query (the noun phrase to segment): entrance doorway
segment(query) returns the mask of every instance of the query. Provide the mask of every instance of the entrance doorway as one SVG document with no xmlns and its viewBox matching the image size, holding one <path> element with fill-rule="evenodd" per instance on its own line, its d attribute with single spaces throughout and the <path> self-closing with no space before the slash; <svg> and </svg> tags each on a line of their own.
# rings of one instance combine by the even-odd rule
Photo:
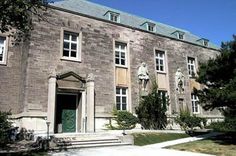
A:
<svg viewBox="0 0 236 156">
<path fill-rule="evenodd" d="M 55 132 L 58 133 L 76 132 L 77 111 L 76 112 L 78 105 L 77 106 L 78 100 L 78 95 L 74 94 L 57 94 L 56 114 L 55 116 L 56 118 L 55 127 Z"/>
</svg>

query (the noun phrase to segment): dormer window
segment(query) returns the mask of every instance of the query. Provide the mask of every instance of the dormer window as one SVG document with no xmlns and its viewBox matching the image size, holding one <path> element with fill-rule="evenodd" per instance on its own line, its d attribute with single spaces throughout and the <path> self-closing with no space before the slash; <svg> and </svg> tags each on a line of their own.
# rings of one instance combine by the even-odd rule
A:
<svg viewBox="0 0 236 156">
<path fill-rule="evenodd" d="M 155 24 L 151 23 L 147 23 L 146 26 L 147 26 L 147 30 L 151 32 L 154 32 L 155 30 Z"/>
<path fill-rule="evenodd" d="M 178 39 L 183 40 L 184 38 L 184 34 L 178 33 Z"/>
<path fill-rule="evenodd" d="M 106 12 L 105 16 L 111 21 L 113 22 L 120 23 L 120 14 L 115 12 L 109 11 L 107 12 Z"/>
<path fill-rule="evenodd" d="M 204 46 L 208 46 L 208 42 L 210 41 L 207 40 L 203 40 L 203 44 Z"/>
<path fill-rule="evenodd" d="M 172 33 L 172 34 L 178 38 L 178 39 L 183 40 L 184 40 L 184 35 L 185 33 L 181 31 L 178 30 Z"/>
<path fill-rule="evenodd" d="M 202 45 L 207 47 L 209 44 L 209 40 L 207 39 L 202 38 L 198 40 L 196 40 L 202 44 Z"/>
</svg>

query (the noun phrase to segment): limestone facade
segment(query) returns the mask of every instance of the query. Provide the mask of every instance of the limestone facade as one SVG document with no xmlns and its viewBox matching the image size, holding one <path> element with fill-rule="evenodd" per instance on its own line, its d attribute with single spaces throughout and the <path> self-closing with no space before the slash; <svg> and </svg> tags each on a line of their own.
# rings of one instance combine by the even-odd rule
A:
<svg viewBox="0 0 236 156">
<path fill-rule="evenodd" d="M 87 97 L 87 91 L 83 96 L 84 103 L 94 103 L 94 113 L 89 115 L 91 120 L 96 120 L 88 125 L 90 128 L 95 126 L 96 130 L 101 129 L 111 116 L 111 112 L 116 106 L 116 86 L 127 88 L 127 110 L 134 113 L 139 100 L 139 82 L 137 74 L 137 70 L 142 62 L 146 62 L 148 69 L 150 78 L 150 82 L 156 80 L 160 89 L 166 91 L 170 98 L 170 104 L 168 114 L 172 115 L 179 111 L 180 107 L 180 103 L 185 106 L 192 108 L 191 99 L 191 92 L 193 87 L 201 87 L 193 79 L 189 77 L 187 61 L 189 57 L 194 58 L 196 63 L 196 67 L 202 62 L 214 57 L 218 54 L 218 50 L 213 48 L 196 45 L 191 43 L 155 34 L 151 32 L 144 31 L 119 24 L 77 14 L 54 8 L 49 8 L 45 16 L 49 22 L 42 21 L 38 22 L 35 18 L 33 22 L 34 27 L 29 41 L 19 45 L 12 45 L 10 39 L 8 45 L 7 61 L 5 65 L 0 65 L 0 110 L 11 110 L 15 118 L 19 121 L 19 125 L 34 129 L 41 131 L 45 130 L 44 120 L 49 120 L 52 111 L 53 107 L 49 107 L 49 103 L 55 103 L 56 99 L 50 95 L 56 94 L 55 89 L 50 90 L 50 84 L 54 89 L 56 86 L 56 76 L 62 73 L 72 71 L 78 75 L 86 79 L 91 72 L 94 77 L 94 85 L 90 80 L 84 85 L 88 87 L 90 94 L 94 94 L 94 99 Z M 67 60 L 62 58 L 63 40 L 64 31 L 79 34 L 80 59 L 76 61 L 74 60 Z M 127 49 L 126 61 L 126 66 L 116 66 L 115 61 L 115 43 L 121 43 L 125 44 Z M 176 94 L 175 74 L 178 68 L 181 68 L 181 72 L 185 75 L 184 94 Z M 163 51 L 165 55 L 165 72 L 156 72 L 155 51 Z M 207 112 L 200 108 L 199 115 L 211 118 L 221 117 L 218 111 Z M 93 106 L 87 105 L 86 109 L 93 109 Z M 29 123 L 39 123 L 39 126 L 30 124 Z"/>
</svg>

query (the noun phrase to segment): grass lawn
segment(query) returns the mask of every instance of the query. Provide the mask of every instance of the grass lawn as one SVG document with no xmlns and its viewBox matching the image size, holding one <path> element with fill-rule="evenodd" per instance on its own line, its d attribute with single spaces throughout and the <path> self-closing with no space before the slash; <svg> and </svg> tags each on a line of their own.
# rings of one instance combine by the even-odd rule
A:
<svg viewBox="0 0 236 156">
<path fill-rule="evenodd" d="M 158 133 L 152 132 L 154 133 L 135 133 L 131 134 L 134 136 L 134 144 L 140 146 L 142 146 L 150 144 L 159 143 L 161 142 L 173 140 L 182 138 L 189 137 L 189 135 L 185 134 L 169 133 Z"/>
<path fill-rule="evenodd" d="M 199 141 L 198 141 L 182 144 L 177 145 L 169 147 L 168 148 L 180 150 L 185 151 L 189 151 L 201 153 L 211 154 L 219 156 L 236 156 L 236 138 L 235 134 L 225 134 L 212 138 L 207 139 Z"/>
</svg>

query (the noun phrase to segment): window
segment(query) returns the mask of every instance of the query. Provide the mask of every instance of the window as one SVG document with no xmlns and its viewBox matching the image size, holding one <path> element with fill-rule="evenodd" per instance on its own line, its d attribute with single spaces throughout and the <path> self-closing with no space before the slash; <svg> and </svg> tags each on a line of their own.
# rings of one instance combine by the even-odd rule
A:
<svg viewBox="0 0 236 156">
<path fill-rule="evenodd" d="M 192 108 L 192 112 L 195 113 L 199 113 L 199 109 L 198 98 L 195 94 L 191 94 L 191 98 Z"/>
<path fill-rule="evenodd" d="M 156 66 L 156 70 L 159 72 L 165 72 L 165 52 L 163 51 L 156 50 L 155 53 Z"/>
<path fill-rule="evenodd" d="M 158 93 L 161 97 L 161 99 L 168 98 L 168 95 L 166 90 L 158 90 Z"/>
<path fill-rule="evenodd" d="M 178 33 L 178 39 L 183 40 L 184 38 L 184 34 L 182 33 Z"/>
<path fill-rule="evenodd" d="M 116 106 L 117 110 L 127 110 L 127 89 L 125 88 L 121 88 L 117 87 L 116 90 Z"/>
<path fill-rule="evenodd" d="M 204 46 L 208 46 L 208 40 L 203 40 L 203 44 Z"/>
<path fill-rule="evenodd" d="M 155 31 L 155 24 L 151 23 L 147 23 L 147 30 L 153 32 Z"/>
<path fill-rule="evenodd" d="M 6 62 L 6 54 L 7 52 L 6 47 L 7 49 L 6 44 L 6 37 L 1 37 L 0 35 L 0 64 L 5 64 Z"/>
<path fill-rule="evenodd" d="M 120 17 L 118 13 L 110 12 L 109 13 L 109 20 L 115 22 L 119 23 L 120 21 Z"/>
<path fill-rule="evenodd" d="M 188 57 L 188 73 L 190 77 L 195 77 L 196 73 L 195 60 L 194 58 Z"/>
<path fill-rule="evenodd" d="M 118 42 L 115 42 L 115 64 L 117 65 L 126 66 L 127 64 L 126 58 L 127 56 L 127 44 Z"/>
<path fill-rule="evenodd" d="M 62 58 L 71 60 L 80 61 L 79 39 L 79 34 L 77 33 L 75 33 L 64 31 L 63 40 L 63 49 Z"/>
<path fill-rule="evenodd" d="M 168 94 L 166 90 L 158 90 L 158 94 L 159 94 L 162 101 L 162 106 L 166 108 L 168 111 L 168 97 L 169 99 Z"/>
</svg>

